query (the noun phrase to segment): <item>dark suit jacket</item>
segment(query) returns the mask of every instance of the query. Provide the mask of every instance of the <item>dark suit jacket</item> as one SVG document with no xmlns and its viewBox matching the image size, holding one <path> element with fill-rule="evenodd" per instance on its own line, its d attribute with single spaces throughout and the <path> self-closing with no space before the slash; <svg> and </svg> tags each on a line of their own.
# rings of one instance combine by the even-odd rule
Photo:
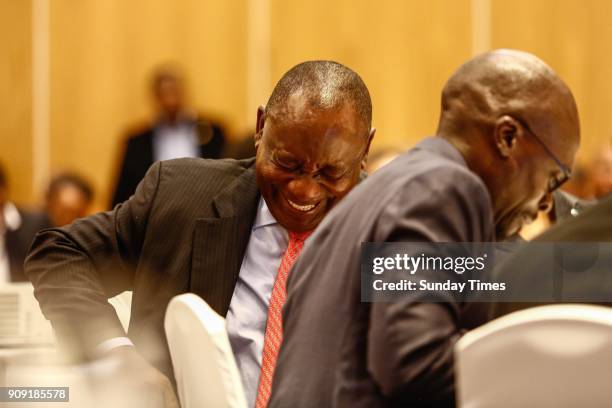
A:
<svg viewBox="0 0 612 408">
<path fill-rule="evenodd" d="M 42 229 L 49 227 L 49 223 L 47 217 L 43 214 L 29 212 L 18 209 L 21 220 L 21 224 L 19 228 L 15 230 L 7 230 L 5 234 L 5 246 L 8 254 L 11 282 L 18 282 L 27 281 L 23 269 L 23 264 L 31 244 L 36 233 Z"/>
<path fill-rule="evenodd" d="M 354 189 L 324 220 L 305 247 L 289 277 L 287 302 L 284 311 L 284 336 L 275 373 L 270 408 L 299 407 L 345 407 L 414 406 L 418 404 L 452 404 L 454 399 L 452 354 L 454 343 L 465 330 L 482 322 L 471 322 L 465 306 L 448 293 L 440 303 L 424 302 L 417 296 L 389 303 L 361 303 L 360 251 L 362 242 L 404 241 L 411 242 L 485 242 L 494 240 L 493 216 L 488 192 L 481 179 L 469 170 L 458 151 L 442 138 L 432 138 L 424 141 L 371 176 Z"/>
<path fill-rule="evenodd" d="M 229 160 L 177 159 L 154 164 L 138 187 L 135 195 L 109 212 L 101 213 L 79 220 L 64 228 L 46 230 L 38 234 L 26 262 L 26 274 L 35 286 L 35 294 L 46 317 L 51 320 L 59 335 L 66 339 L 78 339 L 86 352 L 107 338 L 125 335 L 113 309 L 106 299 L 126 290 L 134 290 L 129 336 L 147 359 L 172 379 L 172 369 L 163 330 L 163 320 L 167 304 L 173 296 L 188 291 L 201 295 L 219 315 L 226 315 L 254 220 L 259 194 L 254 175 L 254 159 L 241 161 Z"/>
<path fill-rule="evenodd" d="M 128 136 L 127 144 L 123 158 L 121 162 L 119 175 L 112 200 L 112 207 L 128 199 L 135 191 L 138 184 L 142 179 L 154 161 L 153 140 L 155 128 L 151 127 L 134 135 Z M 205 132 L 212 132 L 212 134 L 205 138 L 208 141 L 200 146 L 199 156 L 203 158 L 219 158 L 225 143 L 225 137 L 222 128 L 218 125 L 205 122 L 200 122 L 205 125 L 205 129 L 199 129 L 200 133 Z"/>
<path fill-rule="evenodd" d="M 586 209 L 577 217 L 564 220 L 552 227 L 533 241 L 536 242 L 564 242 L 569 243 L 558 247 L 562 254 L 563 268 L 559 270 L 561 275 L 548 273 L 553 266 L 558 269 L 559 265 L 551 265 L 548 258 L 544 258 L 539 254 L 540 248 L 527 245 L 515 255 L 504 263 L 496 273 L 498 279 L 518 288 L 528 286 L 531 292 L 555 294 L 555 287 L 563 286 L 563 290 L 559 290 L 558 302 L 568 302 L 572 299 L 612 299 L 612 283 L 609 278 L 610 265 L 600 262 L 598 267 L 590 268 L 588 273 L 577 273 L 572 271 L 571 265 L 587 265 L 599 256 L 591 247 L 578 244 L 588 242 L 612 242 L 612 195 L 592 207 Z M 533 302 L 499 302 L 493 306 L 492 319 L 518 310 L 545 304 L 534 300 Z M 551 282 L 551 278 L 560 280 L 556 283 Z M 606 302 L 588 302 L 592 303 L 608 303 Z"/>
<path fill-rule="evenodd" d="M 553 194 L 554 205 L 553 207 L 555 222 L 559 222 L 570 216 L 575 217 L 585 209 L 595 204 L 595 201 L 581 199 L 571 194 L 561 190 L 556 190 Z"/>
</svg>

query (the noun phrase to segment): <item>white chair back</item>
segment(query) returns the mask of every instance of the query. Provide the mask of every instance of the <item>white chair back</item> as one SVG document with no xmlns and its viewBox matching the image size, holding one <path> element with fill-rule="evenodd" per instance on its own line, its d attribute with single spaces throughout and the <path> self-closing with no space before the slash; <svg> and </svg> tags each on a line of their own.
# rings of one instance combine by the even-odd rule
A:
<svg viewBox="0 0 612 408">
<path fill-rule="evenodd" d="M 497 319 L 468 333 L 458 341 L 455 347 L 455 363 L 458 406 L 464 408 L 497 407 L 599 407 L 612 406 L 612 380 L 610 374 L 612 367 L 612 308 L 586 305 L 549 305 L 522 310 Z"/>
<path fill-rule="evenodd" d="M 126 332 L 128 331 L 131 314 L 132 292 L 130 291 L 126 291 L 108 300 L 110 304 L 114 307 L 118 317 L 121 323 L 123 328 Z"/>
<path fill-rule="evenodd" d="M 165 318 L 165 329 L 172 359 L 179 397 L 182 408 L 218 407 L 245 408 L 247 405 L 240 377 L 226 331 L 225 320 L 209 307 L 207 303 L 195 294 L 185 294 L 174 297 L 169 303 Z"/>
</svg>

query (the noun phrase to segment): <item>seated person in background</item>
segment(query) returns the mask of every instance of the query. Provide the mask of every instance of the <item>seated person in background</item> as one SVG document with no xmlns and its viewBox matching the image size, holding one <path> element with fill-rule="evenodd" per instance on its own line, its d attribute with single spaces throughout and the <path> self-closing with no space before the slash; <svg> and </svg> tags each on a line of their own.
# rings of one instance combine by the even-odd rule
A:
<svg viewBox="0 0 612 408">
<path fill-rule="evenodd" d="M 481 55 L 465 63 L 448 80 L 442 93 L 442 109 L 436 137 L 428 138 L 369 177 L 352 192 L 317 229 L 298 260 L 289 278 L 284 316 L 284 338 L 278 358 L 269 408 L 325 407 L 454 406 L 453 345 L 466 330 L 482 323 L 474 320 L 468 305 L 455 292 L 438 291 L 436 304 L 424 291 L 405 292 L 397 301 L 372 303 L 361 302 L 360 258 L 362 242 L 489 242 L 514 235 L 525 222 L 551 206 L 552 194 L 568 177 L 579 143 L 578 113 L 571 91 L 547 64 L 531 54 L 509 50 L 498 50 Z"/>
<path fill-rule="evenodd" d="M 0 164 L 0 284 L 11 282 L 18 282 L 27 281 L 23 271 L 23 263 L 27 253 L 36 233 L 40 230 L 48 227 L 48 223 L 44 214 L 29 212 L 19 208 L 9 201 L 9 194 L 7 176 L 1 163 Z"/>
<path fill-rule="evenodd" d="M 75 220 L 87 216 L 93 199 L 93 190 L 90 184 L 81 177 L 75 174 L 65 173 L 53 178 L 50 183 L 46 195 L 46 210 L 51 226 L 56 227 L 60 227 L 71 223 Z"/>
<path fill-rule="evenodd" d="M 129 135 L 119 170 L 119 174 L 112 201 L 113 206 L 128 199 L 135 192 L 136 187 L 152 164 L 157 161 L 176 158 L 191 157 L 220 158 L 225 141 L 224 132 L 220 125 L 208 121 L 199 117 L 185 106 L 185 93 L 183 80 L 177 72 L 167 67 L 163 67 L 155 71 L 152 82 L 152 93 L 158 113 L 155 123 L 145 129 Z"/>
<path fill-rule="evenodd" d="M 26 263 L 26 271 L 34 286 L 42 310 L 61 337 L 80 341 L 88 352 L 101 352 L 106 349 L 120 357 L 126 366 L 123 371 L 133 381 L 144 381 L 170 398 L 172 369 L 163 328 L 164 314 L 169 300 L 177 294 L 192 292 L 200 296 L 218 313 L 227 318 L 227 328 L 250 406 L 255 402 L 263 355 L 267 363 L 274 361 L 278 346 L 273 328 L 267 328 L 267 322 L 279 322 L 287 274 L 306 237 L 332 208 L 359 182 L 374 131 L 371 127 L 371 103 L 368 90 L 359 76 L 347 67 L 331 61 L 310 61 L 295 66 L 279 80 L 266 106 L 258 108 L 255 137 L 256 157 L 244 161 L 228 160 L 182 159 L 159 162 L 152 166 L 132 197 L 109 212 L 93 215 L 63 228 L 46 230 L 38 235 Z M 132 312 L 128 340 L 107 298 L 126 290 L 133 290 Z"/>
</svg>

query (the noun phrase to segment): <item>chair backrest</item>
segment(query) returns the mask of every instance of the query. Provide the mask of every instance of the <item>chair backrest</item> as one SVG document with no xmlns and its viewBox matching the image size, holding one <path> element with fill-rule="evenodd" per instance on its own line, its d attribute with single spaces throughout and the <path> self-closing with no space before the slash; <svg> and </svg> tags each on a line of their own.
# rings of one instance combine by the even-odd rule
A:
<svg viewBox="0 0 612 408">
<path fill-rule="evenodd" d="M 121 323 L 123 328 L 127 333 L 131 316 L 132 291 L 126 291 L 108 300 L 110 304 L 114 307 L 118 317 Z"/>
<path fill-rule="evenodd" d="M 246 408 L 247 405 L 240 377 L 226 331 L 225 319 L 212 310 L 204 300 L 193 294 L 184 294 L 174 297 L 169 303 L 165 317 L 165 330 L 172 359 L 180 402 L 183 408 L 210 407 L 227 407 Z"/>
<path fill-rule="evenodd" d="M 455 350 L 455 367 L 458 405 L 464 408 L 489 407 L 564 407 L 611 406 L 612 400 L 612 308 L 584 305 L 551 305 L 527 309 L 509 314 L 469 332 L 456 343 Z"/>
</svg>

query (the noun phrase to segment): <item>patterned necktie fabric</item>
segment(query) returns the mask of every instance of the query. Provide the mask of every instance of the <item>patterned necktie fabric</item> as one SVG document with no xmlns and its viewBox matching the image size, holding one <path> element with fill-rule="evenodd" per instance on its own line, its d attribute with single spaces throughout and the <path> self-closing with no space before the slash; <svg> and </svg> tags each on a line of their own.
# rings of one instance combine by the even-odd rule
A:
<svg viewBox="0 0 612 408">
<path fill-rule="evenodd" d="M 281 261 L 275 281 L 269 304 L 268 312 L 262 357 L 262 364 L 255 408 L 263 408 L 267 407 L 271 392 L 272 384 L 272 380 L 280 346 L 283 338 L 282 313 L 282 308 L 285 302 L 286 296 L 286 284 L 289 272 L 302 249 L 305 241 L 312 231 L 298 233 L 296 232 L 289 232 L 289 241 L 288 246 Z"/>
</svg>

